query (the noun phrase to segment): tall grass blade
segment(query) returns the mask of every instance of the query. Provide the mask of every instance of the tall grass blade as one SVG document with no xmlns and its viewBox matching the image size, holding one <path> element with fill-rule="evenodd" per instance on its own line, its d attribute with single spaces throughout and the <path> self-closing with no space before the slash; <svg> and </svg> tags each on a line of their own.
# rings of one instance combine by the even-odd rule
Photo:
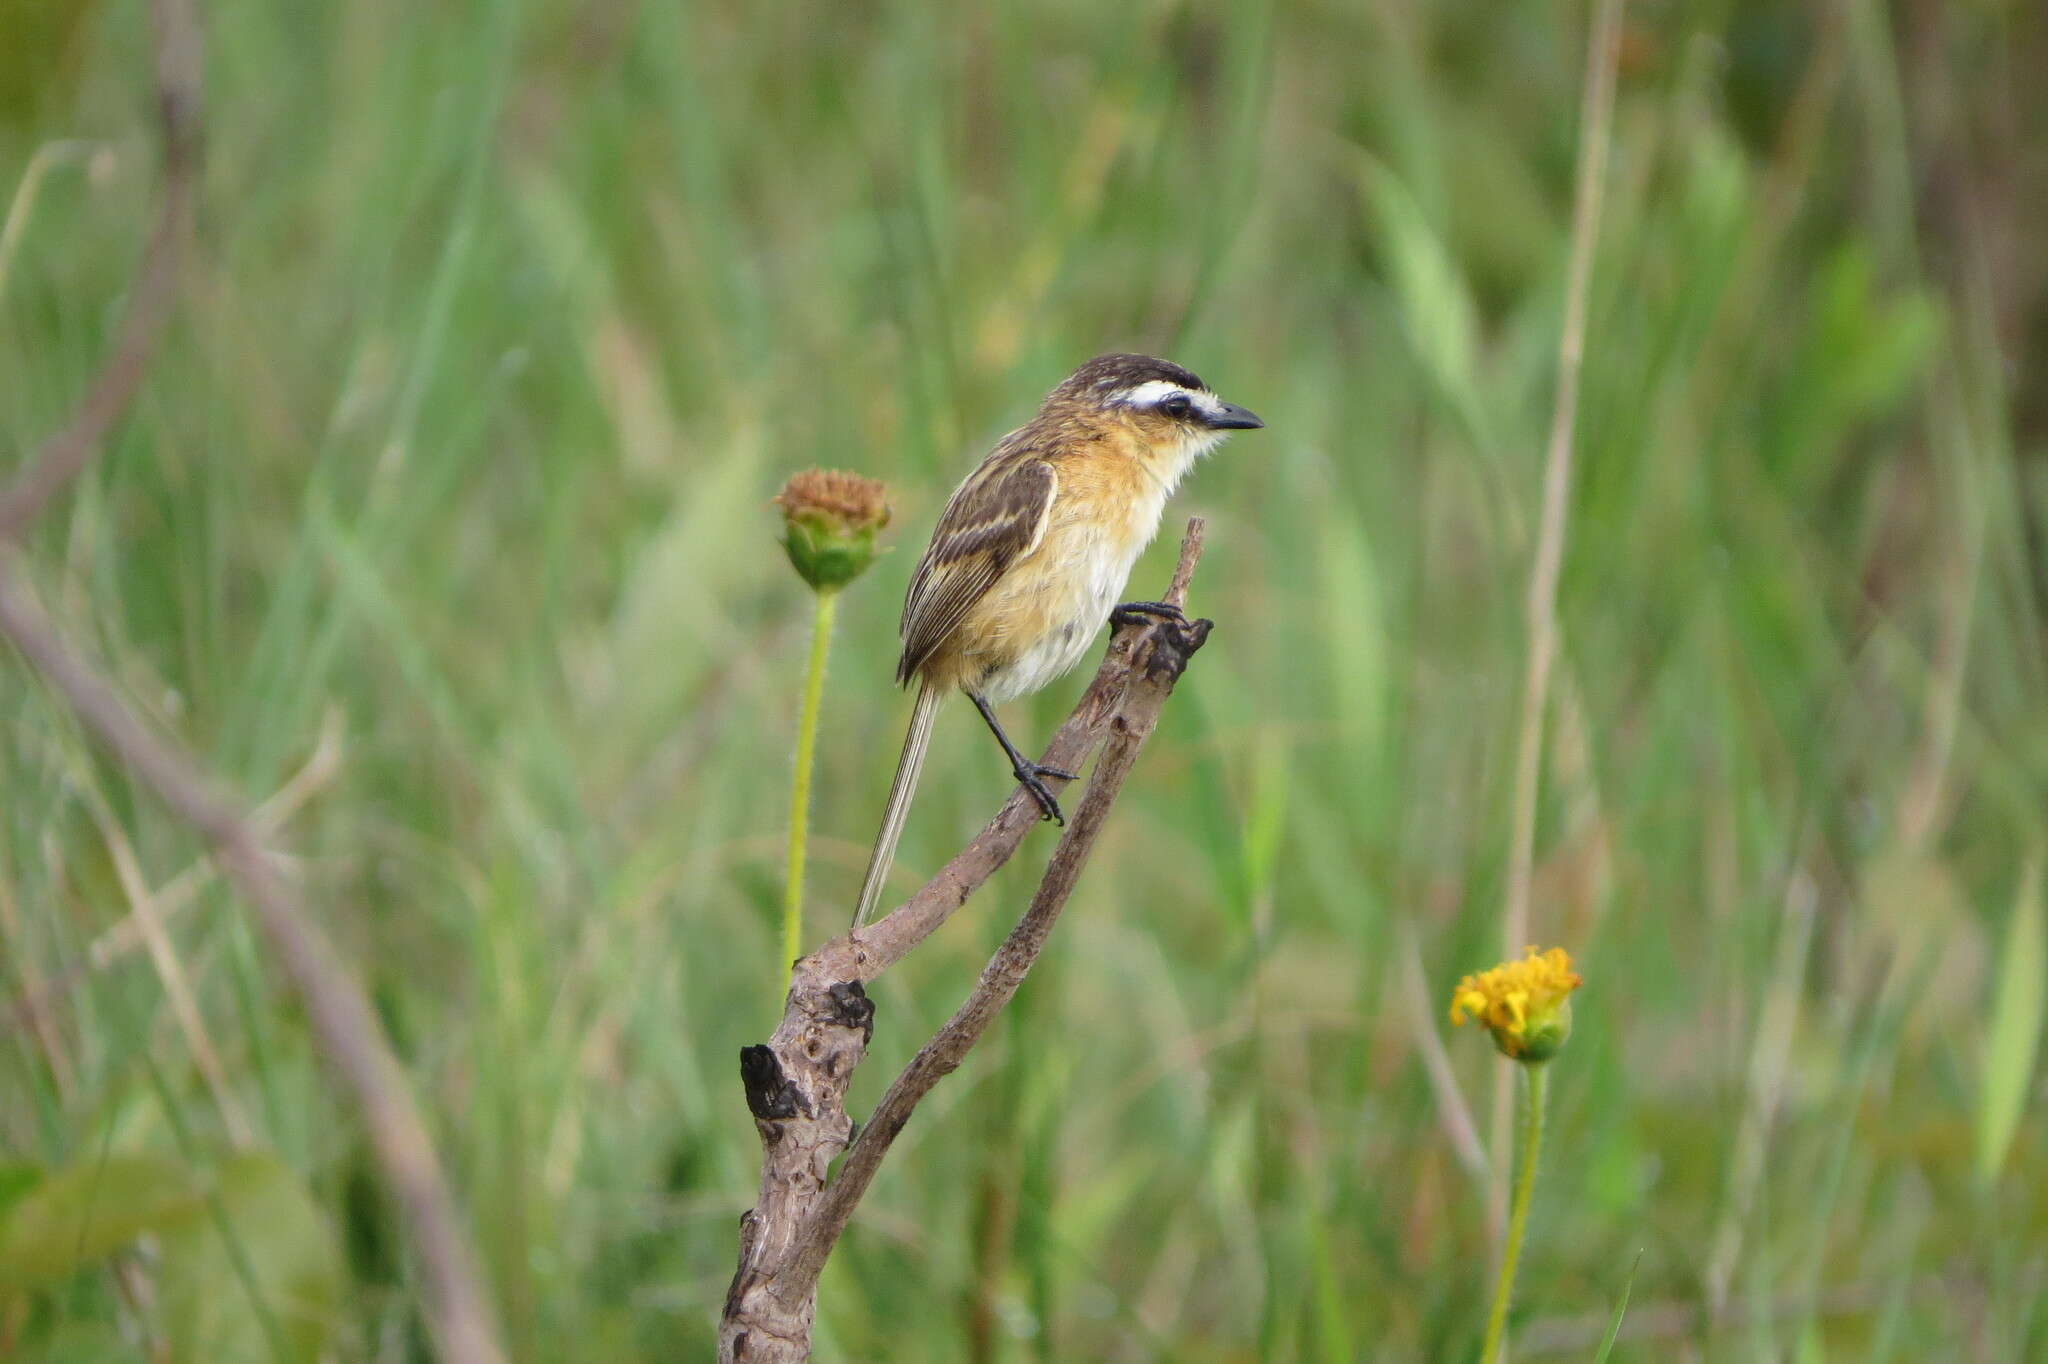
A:
<svg viewBox="0 0 2048 1364">
<path fill-rule="evenodd" d="M 1986 1045 L 1977 1126 L 1976 1171 L 1980 1184 L 1988 1186 L 1996 1179 L 2014 1138 L 2034 1070 L 2044 1011 L 2044 992 L 2048 992 L 2048 941 L 2044 941 L 2041 858 L 2037 855 L 2026 868 L 2008 928 Z"/>
<path fill-rule="evenodd" d="M 1616 1303 L 1594 1360 L 1594 1364 L 1606 1364 L 1616 1342 L 1625 1316 L 1635 1277 L 1640 1266 L 1643 1251 L 1639 1250 L 1633 1261 L 1619 1298 Z"/>
</svg>

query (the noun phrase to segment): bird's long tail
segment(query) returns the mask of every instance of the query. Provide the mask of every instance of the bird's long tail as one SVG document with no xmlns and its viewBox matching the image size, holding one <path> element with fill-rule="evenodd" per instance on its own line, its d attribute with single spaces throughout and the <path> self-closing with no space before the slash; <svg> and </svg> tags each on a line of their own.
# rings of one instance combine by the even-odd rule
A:
<svg viewBox="0 0 2048 1364">
<path fill-rule="evenodd" d="M 929 682 L 920 685 L 893 783 L 854 914 L 853 926 L 856 930 L 869 920 L 889 871 L 928 748 L 934 718 L 944 692 Z"/>
</svg>

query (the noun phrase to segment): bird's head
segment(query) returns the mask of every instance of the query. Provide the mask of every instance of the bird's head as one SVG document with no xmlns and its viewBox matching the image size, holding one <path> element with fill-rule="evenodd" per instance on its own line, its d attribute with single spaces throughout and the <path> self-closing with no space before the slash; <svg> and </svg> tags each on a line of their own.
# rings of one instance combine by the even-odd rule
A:
<svg viewBox="0 0 2048 1364">
<path fill-rule="evenodd" d="M 1184 450 L 1190 455 L 1207 451 L 1234 430 L 1260 428 L 1265 424 L 1246 408 L 1224 401 L 1189 370 L 1166 360 L 1142 355 L 1117 353 L 1098 356 L 1080 367 L 1048 395 L 1043 413 L 1086 424 L 1114 423 L 1128 428 L 1150 447 Z"/>
</svg>

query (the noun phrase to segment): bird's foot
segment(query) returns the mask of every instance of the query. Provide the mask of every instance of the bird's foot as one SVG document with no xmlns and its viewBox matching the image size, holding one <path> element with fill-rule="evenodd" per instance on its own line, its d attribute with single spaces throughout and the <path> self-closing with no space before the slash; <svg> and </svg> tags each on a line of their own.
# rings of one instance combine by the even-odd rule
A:
<svg viewBox="0 0 2048 1364">
<path fill-rule="evenodd" d="M 1180 607 L 1164 602 L 1142 601 L 1119 604 L 1110 615 L 1112 628 L 1157 621 L 1166 627 L 1151 631 L 1152 647 L 1143 663 L 1148 676 L 1179 676 L 1191 654 L 1203 646 L 1214 624 L 1206 619 L 1187 617 Z"/>
<path fill-rule="evenodd" d="M 1059 769 L 1033 764 L 1022 764 L 1013 769 L 1016 779 L 1030 794 L 1039 807 L 1042 818 L 1051 820 L 1064 828 L 1064 817 L 1057 800 L 1041 778 L 1049 776 L 1068 781 L 1076 780 L 1076 774 Z"/>
<path fill-rule="evenodd" d="M 1135 601 L 1120 604 L 1113 609 L 1109 618 L 1112 629 L 1131 624 L 1140 624 L 1151 619 L 1162 619 L 1186 626 L 1188 619 L 1181 608 L 1170 603 L 1155 601 Z"/>
</svg>

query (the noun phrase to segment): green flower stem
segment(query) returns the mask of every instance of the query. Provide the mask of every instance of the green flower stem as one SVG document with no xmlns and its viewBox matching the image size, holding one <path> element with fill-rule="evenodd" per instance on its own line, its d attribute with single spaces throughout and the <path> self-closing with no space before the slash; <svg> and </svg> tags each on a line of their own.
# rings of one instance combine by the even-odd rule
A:
<svg viewBox="0 0 2048 1364">
<path fill-rule="evenodd" d="M 826 667 L 837 597 L 835 590 L 821 590 L 815 593 L 815 614 L 805 690 L 801 710 L 792 783 L 786 887 L 783 920 L 783 951 L 776 977 L 778 989 L 786 987 L 790 965 L 801 955 L 803 889 L 811 783 Z"/>
<path fill-rule="evenodd" d="M 1506 1319 L 1525 1231 L 1543 1135 L 1547 1094 L 1547 1065 L 1541 1064 L 1518 1065 L 1527 1081 L 1524 1109 L 1518 1140 L 1518 1164 L 1509 1227 L 1482 1350 L 1480 1364 L 1494 1364 L 1501 1359 Z"/>
</svg>

